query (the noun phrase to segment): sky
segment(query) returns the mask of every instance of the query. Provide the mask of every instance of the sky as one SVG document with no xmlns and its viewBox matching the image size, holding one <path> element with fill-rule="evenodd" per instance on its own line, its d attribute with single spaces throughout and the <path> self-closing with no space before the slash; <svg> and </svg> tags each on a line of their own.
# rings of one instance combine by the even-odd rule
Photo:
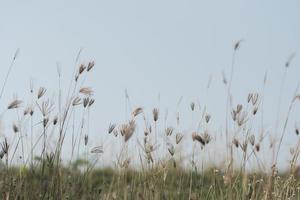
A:
<svg viewBox="0 0 300 200">
<path fill-rule="evenodd" d="M 222 70 L 229 77 L 234 45 L 238 40 L 242 40 L 241 46 L 236 55 L 232 89 L 235 104 L 245 100 L 249 92 L 261 91 L 266 71 L 269 77 L 265 89 L 265 102 L 264 106 L 266 127 L 273 125 L 276 117 L 285 62 L 291 54 L 296 53 L 283 84 L 280 118 L 284 118 L 299 78 L 300 70 L 300 60 L 297 54 L 300 50 L 300 2 L 296 0 L 260 0 L 196 1 L 186 0 L 118 1 L 114 0 L 110 1 L 54 1 L 0 1 L 0 56 L 1 66 L 0 80 L 4 79 L 6 71 L 16 50 L 21 49 L 8 81 L 3 97 L 0 102 L 2 108 L 15 96 L 23 97 L 29 88 L 29 81 L 33 79 L 36 87 L 43 86 L 55 94 L 57 90 L 57 65 L 61 66 L 65 86 L 70 80 L 76 56 L 82 47 L 80 62 L 95 61 L 96 65 L 86 84 L 95 90 L 96 103 L 91 115 L 91 133 L 96 140 L 105 140 L 107 128 L 110 122 L 119 122 L 127 118 L 124 90 L 127 89 L 132 107 L 141 106 L 149 113 L 153 107 L 159 107 L 162 111 L 168 110 L 169 116 L 174 117 L 178 109 L 186 120 L 184 130 L 192 131 L 192 117 L 188 111 L 190 102 L 197 101 L 206 106 L 213 117 L 216 129 L 224 127 L 224 119 L 226 93 L 222 81 Z M 295 138 L 292 134 L 285 143 L 293 143 Z M 300 108 L 295 108 L 291 119 L 296 119 L 296 112 Z M 209 79 L 211 82 L 210 88 L 206 90 Z M 182 96 L 180 107 L 176 106 Z"/>
</svg>

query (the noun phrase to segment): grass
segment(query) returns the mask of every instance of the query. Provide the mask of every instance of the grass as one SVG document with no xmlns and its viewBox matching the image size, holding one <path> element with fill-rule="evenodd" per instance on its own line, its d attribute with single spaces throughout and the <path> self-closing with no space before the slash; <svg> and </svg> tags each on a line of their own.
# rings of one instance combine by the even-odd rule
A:
<svg viewBox="0 0 300 200">
<path fill-rule="evenodd" d="M 117 123 L 111 123 L 108 127 L 106 138 L 114 141 L 114 164 L 106 168 L 98 168 L 101 157 L 108 153 L 103 146 L 90 146 L 89 124 L 94 122 L 90 115 L 96 101 L 93 97 L 94 91 L 92 87 L 86 86 L 86 82 L 95 67 L 95 62 L 79 63 L 80 51 L 75 60 L 73 73 L 69 85 L 62 87 L 61 72 L 58 68 L 58 95 L 54 97 L 48 92 L 47 88 L 30 86 L 30 100 L 13 99 L 3 112 L 3 116 L 9 112 L 16 116 L 11 129 L 12 138 L 5 134 L 1 139 L 0 154 L 0 199 L 192 199 L 300 199 L 299 170 L 298 160 L 300 149 L 299 127 L 295 126 L 296 145 L 290 148 L 290 164 L 286 171 L 278 171 L 278 157 L 282 150 L 283 140 L 288 130 L 290 115 L 300 98 L 297 85 L 295 93 L 288 106 L 288 110 L 285 120 L 275 122 L 275 132 L 266 131 L 264 127 L 264 91 L 267 73 L 264 80 L 262 92 L 250 92 L 246 98 L 246 102 L 234 103 L 231 89 L 235 68 L 235 60 L 242 42 L 238 41 L 234 46 L 230 76 L 228 81 L 223 71 L 223 82 L 226 94 L 225 128 L 215 133 L 211 124 L 214 117 L 207 110 L 206 106 L 192 102 L 188 105 L 192 120 L 198 120 L 190 133 L 184 132 L 181 126 L 181 117 L 178 111 L 175 123 L 166 123 L 167 119 L 163 117 L 159 107 L 153 108 L 149 114 L 141 107 L 131 108 L 129 96 L 126 90 L 126 102 L 132 110 L 127 120 Z M 17 57 L 16 53 L 5 77 L 0 97 L 5 93 L 5 87 Z M 294 54 L 284 64 L 285 71 L 281 85 L 286 81 L 286 75 Z M 220 160 L 219 164 L 213 165 L 212 159 Z M 281 107 L 280 98 L 278 108 L 278 116 Z M 276 140 L 267 141 L 268 136 Z M 68 154 L 69 158 L 63 158 L 63 154 Z M 265 160 L 267 154 L 271 159 Z"/>
<path fill-rule="evenodd" d="M 224 180 L 224 173 L 215 169 L 208 169 L 202 173 L 198 173 L 194 171 L 190 173 L 184 170 L 168 168 L 158 168 L 142 172 L 128 169 L 120 171 L 111 168 L 95 169 L 87 173 L 82 173 L 79 169 L 60 167 L 58 172 L 54 169 L 48 166 L 43 174 L 38 168 L 23 169 L 19 168 L 10 168 L 7 172 L 2 171 L 0 174 L 1 180 L 1 199 L 6 199 L 8 194 L 10 199 L 262 199 L 266 194 L 266 187 L 269 183 L 270 176 L 266 174 L 261 174 L 253 173 L 247 175 L 247 183 L 246 188 L 243 188 L 245 175 L 237 175 L 232 183 L 226 183 Z M 287 173 L 283 174 L 276 174 L 273 178 L 272 191 L 270 199 L 295 199 L 300 198 L 299 193 L 299 182 L 294 177 Z M 56 172 L 61 174 L 60 183 L 55 177 Z M 192 175 L 193 181 L 191 192 L 189 186 Z"/>
</svg>

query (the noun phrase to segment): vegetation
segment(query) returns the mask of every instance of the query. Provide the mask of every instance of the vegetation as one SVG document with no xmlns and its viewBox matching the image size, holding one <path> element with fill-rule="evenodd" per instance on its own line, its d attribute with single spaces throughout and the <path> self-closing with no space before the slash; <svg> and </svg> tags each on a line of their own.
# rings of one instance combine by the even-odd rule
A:
<svg viewBox="0 0 300 200">
<path fill-rule="evenodd" d="M 107 137 L 117 141 L 119 151 L 115 152 L 115 164 L 108 167 L 98 167 L 100 159 L 106 152 L 102 145 L 89 147 L 89 124 L 94 122 L 89 116 L 95 102 L 93 88 L 85 86 L 86 80 L 96 64 L 92 61 L 85 63 L 79 63 L 80 51 L 75 61 L 74 71 L 70 83 L 65 91 L 61 83 L 61 73 L 58 68 L 58 95 L 51 99 L 46 88 L 30 86 L 30 100 L 26 101 L 15 98 L 8 104 L 3 116 L 8 112 L 15 113 L 16 118 L 10 131 L 14 133 L 12 139 L 5 133 L 1 139 L 0 154 L 1 161 L 0 180 L 0 199 L 253 199 L 300 199 L 299 169 L 298 160 L 300 149 L 299 129 L 296 122 L 294 133 L 297 139 L 296 146 L 290 148 L 290 165 L 286 171 L 278 171 L 278 161 L 279 153 L 283 151 L 283 140 L 287 133 L 290 120 L 290 114 L 300 97 L 298 93 L 298 85 L 288 107 L 288 112 L 283 122 L 277 121 L 273 132 L 265 130 L 263 120 L 264 87 L 267 81 L 267 73 L 264 78 L 262 92 L 251 92 L 246 98 L 244 103 L 234 103 L 231 88 L 235 67 L 235 58 L 241 44 L 240 40 L 234 45 L 232 62 L 229 79 L 223 74 L 223 81 L 227 96 L 226 99 L 225 127 L 219 131 L 212 131 L 211 123 L 213 116 L 207 111 L 206 106 L 191 102 L 189 108 L 193 118 L 197 115 L 197 124 L 193 131 L 185 133 L 180 125 L 181 117 L 179 111 L 173 126 L 166 122 L 166 117 L 161 117 L 160 108 L 154 108 L 149 116 L 142 107 L 136 107 L 130 113 L 130 118 L 117 124 L 111 123 L 108 128 Z M 17 57 L 17 52 L 8 71 L 1 90 L 0 99 L 2 98 L 9 75 Z M 220 162 L 215 164 L 206 160 L 212 160 L 210 152 L 221 151 L 218 158 Z M 293 54 L 284 65 L 285 72 L 281 83 L 284 84 L 287 71 L 294 56 Z M 65 150 L 69 156 L 67 159 L 63 158 Z M 264 160 L 266 153 L 272 159 Z M 164 122 L 164 126 L 159 125 L 160 120 Z M 126 101 L 130 101 L 126 92 Z M 271 138 L 270 143 L 265 138 Z M 188 146 L 192 147 L 191 153 Z M 71 146 L 70 150 L 66 146 Z"/>
</svg>

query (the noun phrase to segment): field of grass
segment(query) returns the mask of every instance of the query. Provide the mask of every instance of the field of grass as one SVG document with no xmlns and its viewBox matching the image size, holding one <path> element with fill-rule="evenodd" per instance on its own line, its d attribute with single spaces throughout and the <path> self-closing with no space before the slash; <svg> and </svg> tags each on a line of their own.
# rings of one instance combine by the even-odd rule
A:
<svg viewBox="0 0 300 200">
<path fill-rule="evenodd" d="M 110 124 L 107 131 L 107 138 L 115 140 L 119 146 L 111 159 L 115 164 L 108 167 L 99 167 L 99 162 L 104 154 L 109 154 L 103 146 L 90 146 L 89 123 L 96 123 L 90 117 L 90 113 L 96 101 L 93 97 L 94 89 L 85 86 L 86 80 L 92 72 L 96 64 L 92 61 L 85 63 L 78 63 L 80 51 L 76 60 L 73 75 L 69 85 L 61 86 L 61 73 L 58 68 L 58 79 L 59 85 L 57 97 L 53 98 L 46 88 L 30 86 L 30 100 L 14 98 L 3 112 L 2 117 L 9 113 L 16 116 L 10 131 L 11 137 L 6 133 L 1 137 L 0 154 L 1 162 L 0 169 L 0 199 L 163 199 L 300 199 L 300 183 L 298 159 L 300 151 L 299 130 L 297 126 L 292 131 L 297 139 L 295 146 L 290 147 L 289 167 L 284 171 L 278 171 L 279 153 L 283 151 L 282 145 L 287 132 L 290 121 L 290 115 L 300 97 L 298 93 L 298 85 L 288 107 L 286 118 L 281 122 L 276 122 L 282 125 L 275 124 L 274 132 L 266 131 L 263 126 L 263 116 L 264 90 L 249 93 L 244 102 L 235 105 L 232 100 L 231 85 L 235 68 L 234 60 L 241 44 L 239 40 L 233 47 L 233 60 L 228 79 L 223 73 L 223 81 L 227 96 L 221 100 L 226 101 L 225 126 L 218 134 L 211 131 L 210 123 L 213 118 L 204 105 L 199 106 L 197 102 L 191 102 L 188 106 L 191 113 L 197 112 L 197 126 L 189 133 L 185 133 L 179 125 L 181 120 L 179 112 L 173 125 L 167 125 L 163 127 L 157 123 L 165 120 L 160 111 L 161 108 L 153 108 L 149 117 L 142 107 L 137 107 L 130 111 L 130 118 L 123 122 Z M 9 68 L 1 90 L 0 99 L 2 98 L 12 68 L 17 57 L 17 52 Z M 219 160 L 219 164 L 213 165 L 208 152 L 223 151 L 213 158 Z M 283 67 L 286 73 L 290 67 L 294 54 L 287 61 Z M 66 146 L 71 147 L 68 156 L 66 160 L 64 153 Z M 276 134 L 276 139 L 269 142 L 266 138 Z M 191 147 L 192 151 L 187 153 L 187 146 Z M 266 85 L 267 73 L 264 81 L 263 89 Z M 283 75 L 282 84 L 287 80 Z M 251 123 L 257 119 L 258 123 Z M 270 160 L 263 160 L 267 156 Z"/>
<path fill-rule="evenodd" d="M 189 172 L 171 167 L 158 167 L 154 169 L 145 171 L 121 170 L 109 169 L 95 169 L 89 172 L 81 172 L 75 169 L 51 166 L 47 166 L 44 170 L 31 168 L 29 169 L 11 169 L 5 172 L 1 171 L 1 199 L 6 199 L 8 194 L 10 199 L 296 199 L 300 198 L 299 193 L 299 183 L 294 176 L 287 174 L 277 174 L 271 175 L 253 173 L 247 175 L 238 173 L 232 178 L 232 182 L 224 183 L 224 174 L 216 169 L 208 169 L 203 173 L 198 173 L 194 171 Z"/>
</svg>

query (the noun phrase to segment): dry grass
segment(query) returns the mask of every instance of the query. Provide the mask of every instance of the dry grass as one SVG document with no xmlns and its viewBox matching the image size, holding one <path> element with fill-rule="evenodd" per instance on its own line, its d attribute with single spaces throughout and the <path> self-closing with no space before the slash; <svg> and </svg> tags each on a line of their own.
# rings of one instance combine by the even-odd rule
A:
<svg viewBox="0 0 300 200">
<path fill-rule="evenodd" d="M 198 117 L 196 125 L 191 132 L 186 132 L 180 125 L 181 120 L 179 111 L 173 126 L 167 123 L 167 114 L 164 119 L 159 108 L 154 108 L 148 113 L 143 107 L 137 107 L 129 112 L 131 117 L 121 123 L 111 123 L 108 127 L 106 138 L 110 141 L 115 140 L 114 144 L 115 165 L 108 168 L 98 168 L 99 158 L 108 152 L 102 145 L 90 147 L 89 124 L 94 122 L 89 116 L 95 102 L 93 97 L 94 91 L 91 87 L 85 86 L 86 81 L 95 66 L 95 62 L 79 63 L 80 51 L 75 61 L 74 72 L 67 88 L 67 93 L 65 97 L 62 93 L 63 89 L 59 83 L 58 98 L 53 99 L 46 88 L 30 86 L 31 100 L 15 99 L 7 105 L 7 110 L 3 113 L 16 111 L 17 115 L 12 125 L 13 138 L 4 135 L 1 139 L 0 158 L 2 159 L 0 177 L 0 199 L 254 199 L 300 199 L 300 187 L 299 176 L 300 168 L 298 160 L 300 152 L 299 126 L 295 124 L 295 135 L 298 140 L 296 146 L 290 148 L 290 165 L 285 172 L 278 172 L 278 158 L 290 121 L 290 114 L 299 98 L 297 86 L 281 129 L 275 123 L 275 132 L 266 131 L 263 126 L 263 117 L 264 91 L 267 75 L 265 75 L 262 93 L 252 92 L 245 98 L 245 102 L 234 104 L 231 90 L 235 67 L 235 58 L 241 46 L 240 40 L 233 47 L 233 53 L 231 71 L 229 81 L 222 72 L 227 97 L 226 101 L 225 128 L 216 133 L 211 124 L 214 118 L 207 110 L 205 105 L 200 106 L 194 102 L 187 105 L 191 114 L 191 118 Z M 1 91 L 0 99 L 16 58 L 17 52 L 10 66 Z M 62 159 L 63 152 L 68 144 L 72 147 L 68 160 Z M 286 71 L 290 67 L 295 54 L 291 54 L 284 66 Z M 266 138 L 279 135 L 277 139 L 268 142 Z M 129 96 L 126 90 L 126 101 L 130 105 Z M 58 69 L 58 79 L 61 84 L 61 73 Z M 261 123 L 252 123 L 258 118 Z M 268 154 L 271 160 L 264 160 Z M 220 161 L 213 165 L 213 159 Z M 255 170 L 250 172 L 255 164 Z"/>
</svg>

